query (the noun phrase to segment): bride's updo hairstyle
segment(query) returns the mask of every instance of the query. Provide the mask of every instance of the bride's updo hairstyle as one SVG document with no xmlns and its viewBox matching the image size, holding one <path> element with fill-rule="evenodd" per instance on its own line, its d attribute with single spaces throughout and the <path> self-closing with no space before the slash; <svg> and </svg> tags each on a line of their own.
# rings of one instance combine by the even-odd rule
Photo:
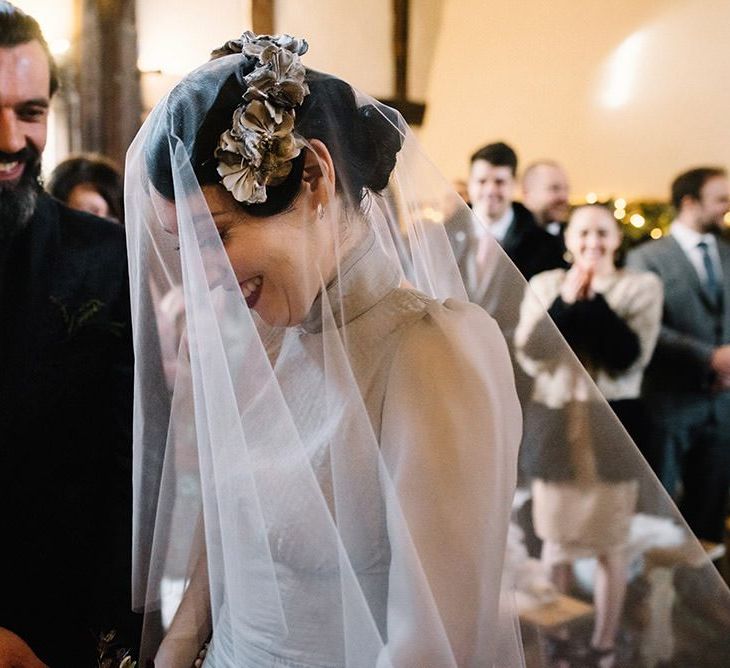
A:
<svg viewBox="0 0 730 668">
<path fill-rule="evenodd" d="M 387 186 L 403 138 L 400 115 L 389 107 L 367 104 L 358 107 L 354 91 L 347 83 L 333 76 L 307 69 L 304 80 L 309 90 L 302 103 L 295 107 L 294 136 L 304 140 L 300 154 L 291 161 L 291 170 L 284 180 L 276 185 L 267 185 L 265 202 L 236 202 L 248 215 L 263 217 L 277 214 L 291 207 L 301 189 L 307 142 L 316 139 L 325 145 L 332 156 L 336 177 L 336 190 L 348 207 L 359 208 L 367 192 L 378 194 Z M 214 52 L 214 59 L 190 74 L 171 91 L 166 102 L 166 117 L 155 119 L 159 128 L 146 148 L 146 160 L 150 177 L 157 190 L 168 199 L 173 199 L 173 181 L 167 136 L 176 136 L 181 140 L 190 158 L 200 186 L 222 183 L 216 152 L 223 134 L 231 128 L 232 118 L 248 88 L 244 80 L 257 64 L 254 58 L 241 54 L 229 53 Z"/>
</svg>

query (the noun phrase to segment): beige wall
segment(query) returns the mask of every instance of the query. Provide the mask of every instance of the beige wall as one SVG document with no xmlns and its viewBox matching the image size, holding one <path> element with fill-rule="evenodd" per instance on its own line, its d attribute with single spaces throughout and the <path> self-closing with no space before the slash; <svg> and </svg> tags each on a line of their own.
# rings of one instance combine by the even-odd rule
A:
<svg viewBox="0 0 730 668">
<path fill-rule="evenodd" d="M 303 60 L 308 67 L 338 75 L 372 95 L 386 97 L 391 94 L 393 85 L 392 60 L 392 36 L 391 0 L 370 0 L 366 2 L 351 2 L 339 0 L 275 0 L 275 31 L 306 37 L 311 48 Z"/>
<path fill-rule="evenodd" d="M 466 175 L 468 155 L 481 144 L 500 138 L 515 144 L 523 164 L 540 157 L 553 157 L 567 165 L 577 199 L 590 191 L 624 197 L 664 197 L 668 181 L 678 170 L 700 163 L 730 164 L 730 86 L 730 59 L 727 55 L 730 32 L 730 4 L 729 0 L 518 0 L 508 3 L 491 0 L 411 0 L 410 98 L 428 102 L 425 124 L 418 134 L 435 163 L 451 178 Z M 338 74 L 372 95 L 389 97 L 393 94 L 391 0 L 372 0 L 368 3 L 345 0 L 276 0 L 275 29 L 308 37 L 311 47 L 305 61 L 309 66 Z M 147 105 L 162 94 L 180 75 L 206 60 L 210 49 L 250 27 L 251 0 L 137 0 L 140 65 L 143 70 L 161 70 L 163 74 L 143 76 Z M 51 39 L 70 33 L 71 0 L 15 0 L 40 18 Z"/>
<path fill-rule="evenodd" d="M 251 28 L 251 0 L 136 0 L 137 29 L 139 44 L 139 66 L 142 72 L 142 85 L 143 107 L 148 110 L 185 74 L 208 60 L 211 50 Z"/>
<path fill-rule="evenodd" d="M 310 50 L 305 58 L 307 66 L 338 75 L 370 95 L 387 98 L 394 94 L 393 44 L 393 0 L 371 0 L 364 2 L 341 0 L 276 0 L 275 26 L 276 32 L 285 32 L 306 37 L 310 44 Z M 408 66 L 409 97 L 417 102 L 425 100 L 429 83 L 436 39 L 441 21 L 443 0 L 411 0 L 410 23 L 410 50 Z"/>
<path fill-rule="evenodd" d="M 507 4 L 477 0 L 451 0 L 446 2 L 429 90 L 426 124 L 420 135 L 428 153 L 450 178 L 465 175 L 469 153 L 484 143 L 501 138 L 515 145 L 523 164 L 546 155 L 566 164 L 578 197 L 592 190 L 604 195 L 664 198 L 670 178 L 685 167 L 705 163 L 730 163 L 730 87 L 730 60 L 727 56 L 730 31 L 730 2 L 723 0 L 623 0 L 579 2 L 572 0 L 521 0 Z"/>
<path fill-rule="evenodd" d="M 251 29 L 251 0 L 136 0 L 139 47 L 139 65 L 142 70 L 162 70 L 165 74 L 178 75 L 185 74 L 207 60 L 212 49 L 241 34 L 244 30 Z"/>
<path fill-rule="evenodd" d="M 394 93 L 392 0 L 371 0 L 368 4 L 346 0 L 275 0 L 275 31 L 306 37 L 311 45 L 305 60 L 307 66 L 336 74 L 372 96 L 388 98 Z M 139 63 L 143 71 L 162 70 L 161 74 L 143 75 L 143 89 L 146 108 L 151 107 L 182 75 L 207 59 L 211 47 L 250 28 L 251 0 L 136 0 L 140 51 Z M 410 35 L 410 53 L 408 66 L 409 96 L 413 101 L 424 101 L 427 95 L 444 0 L 411 0 Z M 23 0 L 37 4 L 48 0 Z M 74 0 L 58 0 L 69 3 Z"/>
</svg>

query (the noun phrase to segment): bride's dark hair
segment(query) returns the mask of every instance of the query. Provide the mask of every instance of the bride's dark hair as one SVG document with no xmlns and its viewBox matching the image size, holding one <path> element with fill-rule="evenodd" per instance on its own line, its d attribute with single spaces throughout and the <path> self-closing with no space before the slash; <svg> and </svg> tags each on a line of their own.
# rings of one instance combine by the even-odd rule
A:
<svg viewBox="0 0 730 668">
<path fill-rule="evenodd" d="M 378 193 L 386 187 L 403 140 L 398 113 L 387 107 L 370 104 L 358 107 L 353 89 L 341 79 L 307 69 L 306 81 L 311 89 L 301 106 L 296 108 L 295 133 L 308 140 L 316 139 L 325 144 L 332 157 L 336 174 L 336 189 L 350 206 L 358 206 L 367 191 Z M 192 148 L 192 163 L 200 185 L 218 184 L 222 179 L 216 170 L 218 164 L 214 154 L 221 134 L 231 126 L 233 112 L 241 103 L 243 89 L 238 76 L 232 73 L 221 87 L 215 100 L 200 124 Z M 267 200 L 257 204 L 238 203 L 248 214 L 262 217 L 276 214 L 290 207 L 300 190 L 305 158 L 305 149 L 293 160 L 291 173 L 281 185 L 267 187 Z M 154 152 L 163 165 L 147 162 L 153 181 L 162 194 L 170 191 L 171 178 L 159 173 L 159 168 L 169 166 L 165 149 Z"/>
</svg>

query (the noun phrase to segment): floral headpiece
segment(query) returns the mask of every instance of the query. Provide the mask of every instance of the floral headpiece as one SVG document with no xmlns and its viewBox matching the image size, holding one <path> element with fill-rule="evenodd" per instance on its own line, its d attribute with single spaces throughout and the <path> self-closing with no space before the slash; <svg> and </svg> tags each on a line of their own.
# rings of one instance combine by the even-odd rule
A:
<svg viewBox="0 0 730 668">
<path fill-rule="evenodd" d="M 218 161 L 217 170 L 223 185 L 237 201 L 248 204 L 263 203 L 267 200 L 266 187 L 280 185 L 290 173 L 293 159 L 299 155 L 304 145 L 303 140 L 294 136 L 295 107 L 300 105 L 309 91 L 305 78 L 306 71 L 299 58 L 308 50 L 307 41 L 286 35 L 276 36 L 256 35 L 248 30 L 237 40 L 230 41 L 213 53 L 213 57 L 237 53 L 258 59 L 259 64 L 244 79 L 247 89 L 243 96 L 243 103 L 234 110 L 232 121 L 232 127 L 221 134 L 214 156 Z"/>
</svg>

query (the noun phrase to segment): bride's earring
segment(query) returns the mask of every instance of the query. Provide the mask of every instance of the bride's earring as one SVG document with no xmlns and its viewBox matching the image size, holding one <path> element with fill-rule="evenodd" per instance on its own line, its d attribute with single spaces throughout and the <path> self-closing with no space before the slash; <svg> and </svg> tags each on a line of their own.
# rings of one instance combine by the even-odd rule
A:
<svg viewBox="0 0 730 668">
<path fill-rule="evenodd" d="M 318 219 L 323 220 L 325 211 L 323 206 L 320 202 L 317 206 L 317 215 Z"/>
</svg>

